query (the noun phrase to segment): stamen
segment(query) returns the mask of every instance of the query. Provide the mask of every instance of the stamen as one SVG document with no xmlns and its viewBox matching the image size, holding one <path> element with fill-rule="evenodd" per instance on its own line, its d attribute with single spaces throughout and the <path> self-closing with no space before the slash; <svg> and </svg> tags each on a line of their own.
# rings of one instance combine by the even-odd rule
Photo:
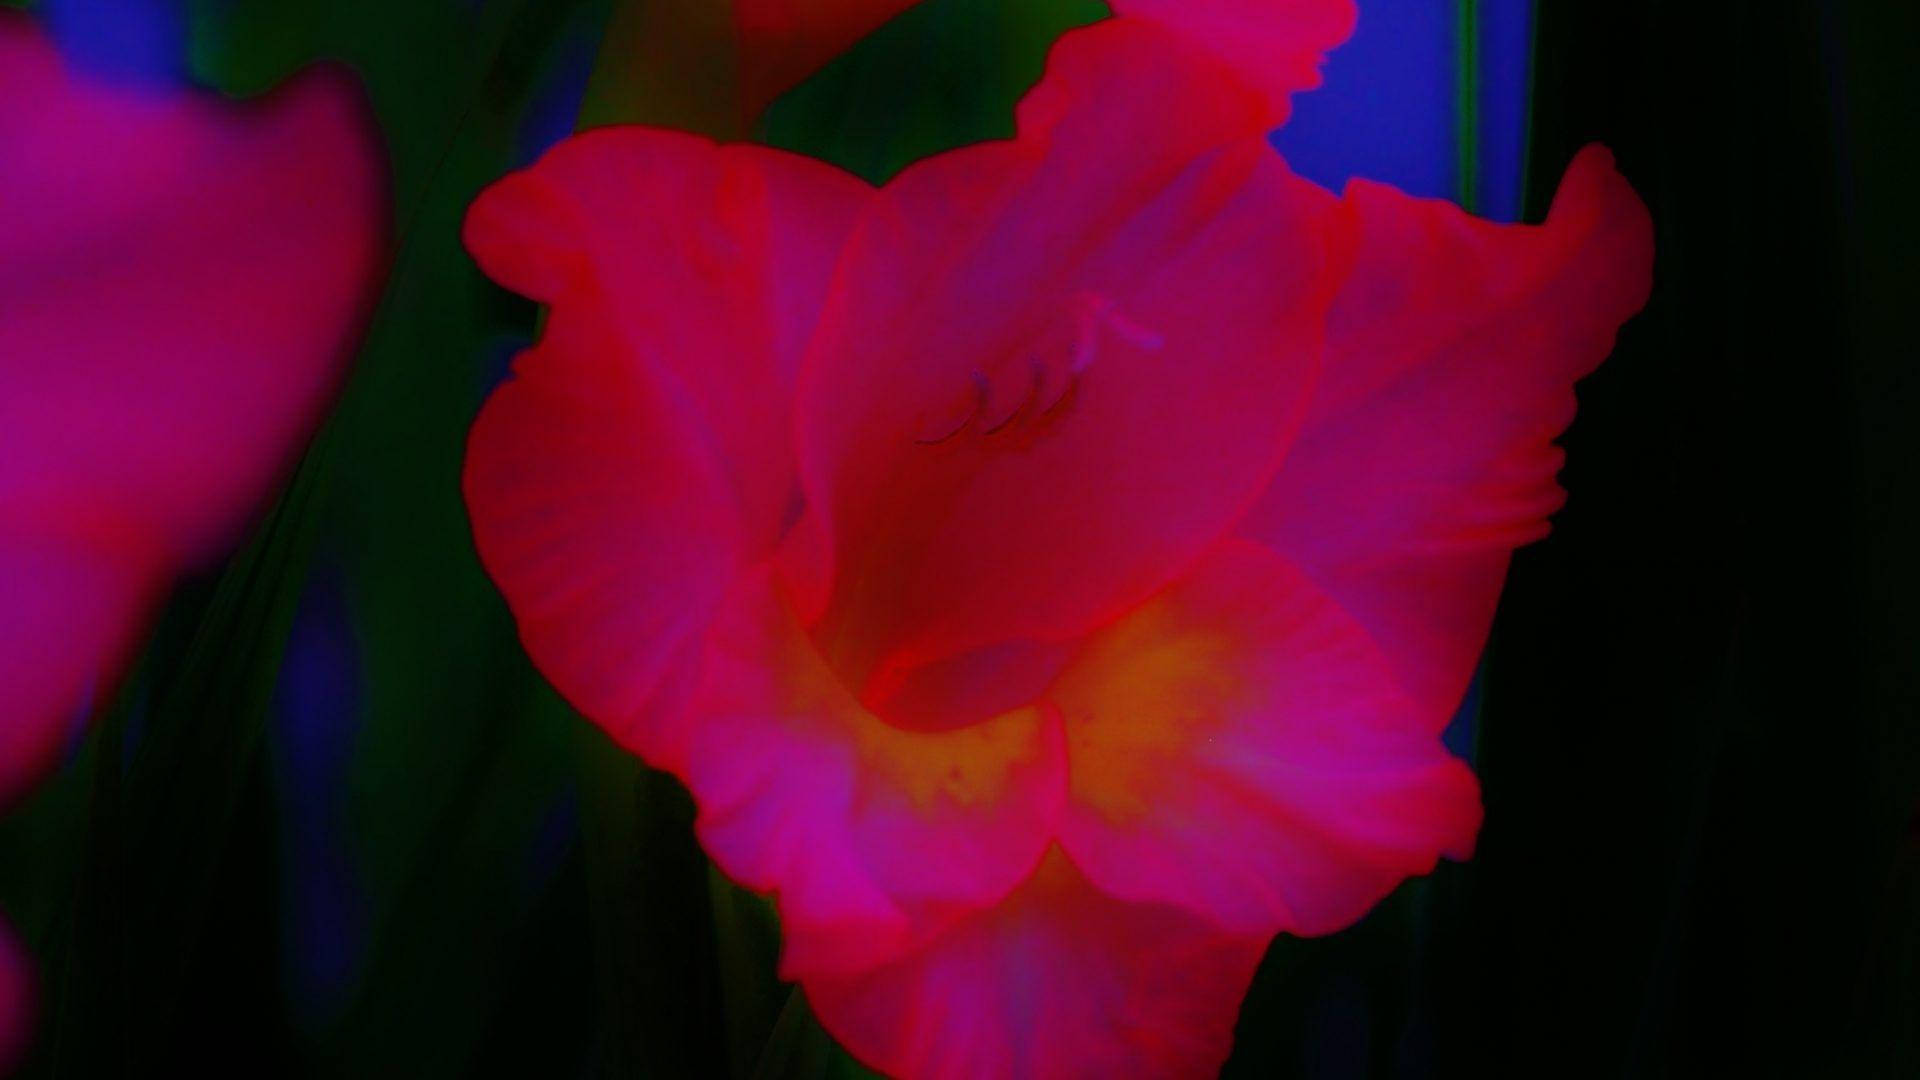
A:
<svg viewBox="0 0 1920 1080">
<path fill-rule="evenodd" d="M 1101 306 L 1112 303 L 1092 294 L 1082 294 L 1080 306 L 1076 314 L 1076 334 L 1069 367 L 1070 373 L 1077 375 L 1085 371 L 1093 363 L 1096 353 L 1099 321 L 1102 314 Z"/>
<path fill-rule="evenodd" d="M 1002 419 L 983 429 L 981 434 L 991 436 L 1006 428 L 1025 411 L 1037 396 L 1044 378 L 1044 368 L 1036 358 L 1029 358 L 1033 376 L 1026 396 L 1017 406 Z"/>
<path fill-rule="evenodd" d="M 1043 408 L 1038 411 L 1037 416 L 1042 419 L 1053 414 L 1072 394 L 1077 382 L 1077 376 L 1069 370 L 1061 381 L 1057 392 L 1052 395 Z M 1029 361 L 1032 364 L 1037 388 L 1043 386 L 1048 372 L 1046 366 L 1037 358 L 1033 358 Z"/>
<path fill-rule="evenodd" d="M 1107 312 L 1107 324 L 1123 341 L 1140 349 L 1156 352 L 1164 346 L 1164 336 L 1134 321 L 1114 307 Z"/>
<path fill-rule="evenodd" d="M 1079 309 L 1076 313 L 1076 336 L 1070 369 L 1075 375 L 1084 372 L 1095 359 L 1099 332 L 1103 325 L 1124 342 L 1137 348 L 1154 351 L 1164 347 L 1164 337 L 1132 319 L 1122 311 L 1114 300 L 1088 290 L 1079 295 Z"/>
<path fill-rule="evenodd" d="M 990 382 L 984 373 L 976 369 L 971 372 L 971 377 L 976 393 L 973 406 L 957 423 L 951 430 L 937 436 L 916 438 L 916 442 L 921 445 L 938 445 L 948 442 L 963 432 L 980 414 L 984 413 L 990 400 L 991 388 Z"/>
<path fill-rule="evenodd" d="M 1091 291 L 1082 291 L 1071 309 L 1075 332 L 1064 374 L 1060 376 L 1057 391 L 1050 390 L 1055 370 L 1038 356 L 1029 356 L 1030 381 L 1025 396 L 1006 413 L 995 418 L 992 408 L 992 380 L 979 368 L 969 373 L 975 388 L 975 400 L 970 410 L 945 432 L 916 439 L 917 444 L 931 446 L 947 443 L 975 425 L 982 425 L 980 435 L 991 436 L 1009 428 L 1024 415 L 1040 419 L 1051 415 L 1073 396 L 1080 376 L 1095 363 L 1102 329 L 1108 330 L 1124 344 L 1143 350 L 1156 351 L 1164 347 L 1164 336 L 1128 316 L 1114 300 Z"/>
</svg>

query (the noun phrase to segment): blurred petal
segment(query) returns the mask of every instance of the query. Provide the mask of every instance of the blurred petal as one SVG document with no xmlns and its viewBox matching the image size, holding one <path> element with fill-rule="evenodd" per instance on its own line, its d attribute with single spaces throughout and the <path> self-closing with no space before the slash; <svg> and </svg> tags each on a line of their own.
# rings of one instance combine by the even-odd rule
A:
<svg viewBox="0 0 1920 1080">
<path fill-rule="evenodd" d="M 1330 197 L 1288 173 L 1258 135 L 1244 91 L 1216 65 L 1167 45 L 1166 34 L 1116 20 L 1067 35 L 1044 82 L 1022 106 L 1020 138 L 957 150 L 913 166 L 888 185 L 853 237 L 801 381 L 798 429 L 808 507 L 801 546 L 820 561 L 786 566 L 802 597 L 832 597 L 816 636 L 863 699 L 878 706 L 911 670 L 1011 639 L 1070 639 L 1131 605 L 1172 578 L 1237 520 L 1275 471 L 1313 387 L 1336 256 Z"/>
<path fill-rule="evenodd" d="M 385 189 L 379 155 L 359 94 L 338 71 L 313 71 L 262 102 L 238 105 L 201 95 L 100 87 L 69 70 L 26 16 L 0 12 L 0 252 L 0 374 L 0 576 L 10 601 L 0 621 L 0 650 L 9 696 L 0 713 L 0 793 L 45 765 L 89 700 L 107 694 L 147 610 L 182 563 L 210 558 L 231 541 L 306 440 L 340 379 L 373 284 L 384 241 Z"/>
<path fill-rule="evenodd" d="M 714 634 L 703 685 L 684 738 L 692 747 L 685 776 L 701 808 L 698 829 L 704 846 L 728 873 L 750 887 L 778 893 L 787 943 L 782 969 L 789 974 L 853 970 L 891 958 L 945 922 L 997 902 L 1032 872 L 1051 836 L 1064 792 L 1064 764 L 1057 723 L 1050 712 L 1026 707 L 953 732 L 910 732 L 890 726 L 861 707 L 824 664 L 770 581 L 763 575 L 739 589 Z"/>
<path fill-rule="evenodd" d="M 1173 904 L 1239 934 L 1324 933 L 1350 925 L 1405 877 L 1430 871 L 1441 853 L 1467 857 L 1481 818 L 1477 784 L 1465 765 L 1448 755 L 1362 630 L 1292 566 L 1257 544 L 1237 540 L 1224 546 L 1192 575 L 1092 639 L 1047 698 L 1063 711 L 1072 790 L 1060 842 L 1098 888 L 1127 900 Z"/>
<path fill-rule="evenodd" d="M 504 284 L 552 306 L 546 333 L 484 407 L 471 436 L 464 486 L 481 556 L 519 618 L 523 639 L 539 667 L 577 707 L 659 765 L 674 760 L 668 746 L 650 744 L 647 732 L 685 701 L 699 634 L 747 560 L 764 556 L 783 531 L 797 495 L 791 440 L 792 387 L 800 350 L 813 329 L 834 257 L 869 187 L 821 163 L 759 147 L 719 147 L 699 137 L 643 128 L 600 129 L 564 141 L 531 169 L 511 175 L 483 193 L 470 212 L 465 240 L 485 271 Z"/>
<path fill-rule="evenodd" d="M 1229 1053 L 1241 998 L 1266 947 L 1266 938 L 1228 935 L 1174 908 L 1118 901 L 1094 888 L 1055 848 L 1037 872 L 1004 903 L 958 924 L 924 949 L 894 963 L 846 977 L 808 977 L 802 985 L 823 1025 L 857 1057 L 889 1075 L 926 1078 L 1017 1077 L 1198 1077 L 1215 1075 Z"/>
<path fill-rule="evenodd" d="M 1378 642 L 1398 676 L 1438 731 L 1459 703 L 1486 636 L 1512 548 L 1540 538 L 1564 496 L 1555 479 L 1563 454 L 1552 442 L 1574 417 L 1573 385 L 1611 352 L 1617 328 L 1644 304 L 1650 286 L 1652 238 L 1647 212 L 1602 148 L 1592 147 L 1574 162 L 1544 226 L 1505 226 L 1479 221 L 1445 202 L 1414 199 L 1383 186 L 1355 181 L 1343 199 L 1357 236 L 1356 265 L 1331 315 L 1328 365 L 1308 422 L 1279 476 L 1243 528 L 1294 562 Z"/>
<path fill-rule="evenodd" d="M 0 810 L 53 765 L 58 755 L 68 747 L 87 708 L 111 692 L 113 679 L 132 648 L 148 613 L 167 581 L 143 545 L 128 549 L 114 543 L 121 530 L 60 529 L 44 518 L 23 525 L 0 520 L 0 610 L 0 686 L 6 687 L 4 722 L 0 722 Z"/>
<path fill-rule="evenodd" d="M 53 500 L 106 506 L 175 557 L 201 558 L 227 542 L 301 446 L 339 382 L 383 251 L 386 191 L 360 94 L 337 70 L 312 71 L 263 102 L 237 105 L 194 94 L 166 95 L 96 87 L 71 74 L 23 16 L 0 13 L 0 171 L 8 180 L 0 213 L 0 358 L 10 391 L 0 401 L 0 507 Z"/>
</svg>

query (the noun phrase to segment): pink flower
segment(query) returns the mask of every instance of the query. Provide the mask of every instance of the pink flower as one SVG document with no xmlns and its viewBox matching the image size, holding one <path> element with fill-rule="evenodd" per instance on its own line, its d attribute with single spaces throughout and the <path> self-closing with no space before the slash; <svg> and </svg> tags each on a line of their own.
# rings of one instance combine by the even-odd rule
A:
<svg viewBox="0 0 1920 1080">
<path fill-rule="evenodd" d="M 1501 227 L 1367 183 L 1338 198 L 1290 174 L 1263 135 L 1311 66 L 1255 65 L 1143 16 L 1069 33 L 1019 112 L 1019 136 L 921 161 L 879 190 L 795 155 L 637 127 L 586 132 L 481 195 L 468 220 L 467 244 L 492 277 L 552 307 L 545 333 L 476 420 L 464 481 L 478 545 L 538 666 L 580 710 L 694 792 L 704 846 L 736 880 L 777 895 L 787 939 L 782 962 L 833 1034 L 869 1064 L 904 1076 L 1190 1074 L 1219 1066 L 1252 970 L 1275 932 L 1324 933 L 1351 923 L 1406 877 L 1470 852 L 1481 815 L 1475 778 L 1438 743 L 1484 637 L 1510 549 L 1540 535 L 1558 501 L 1556 436 L 1571 416 L 1573 382 L 1595 366 L 1647 291 L 1651 234 L 1642 206 L 1599 149 L 1577 160 L 1545 227 Z M 1303 39 L 1275 55 L 1312 54 L 1330 26 L 1306 20 Z"/>
<path fill-rule="evenodd" d="M 98 86 L 69 70 L 26 16 L 0 12 L 0 298 L 0 592 L 0 687 L 0 804 L 13 799 L 69 742 L 74 719 L 111 694 L 119 667 L 175 572 L 220 554 L 298 452 L 339 381 L 383 252 L 386 195 L 381 160 L 356 90 L 336 72 L 308 74 L 266 103 L 237 105 L 190 94 L 155 96 Z"/>
</svg>

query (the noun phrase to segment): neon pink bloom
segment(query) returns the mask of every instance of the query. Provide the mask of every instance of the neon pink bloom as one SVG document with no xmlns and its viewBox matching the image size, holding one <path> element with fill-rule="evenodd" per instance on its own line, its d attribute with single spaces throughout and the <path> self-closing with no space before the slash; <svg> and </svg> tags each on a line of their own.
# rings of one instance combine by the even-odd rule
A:
<svg viewBox="0 0 1920 1080">
<path fill-rule="evenodd" d="M 776 894 L 787 938 L 782 963 L 831 1031 L 870 1065 L 904 1076 L 1186 1074 L 1211 1072 L 1227 1054 L 1240 997 L 1271 936 L 1348 926 L 1404 878 L 1470 852 L 1481 815 L 1475 778 L 1438 743 L 1483 639 L 1510 548 L 1539 536 L 1559 498 L 1553 440 L 1572 415 L 1571 384 L 1598 363 L 1647 290 L 1651 240 L 1644 209 L 1600 149 L 1577 160 L 1545 227 L 1500 227 L 1366 183 L 1338 198 L 1292 175 L 1263 138 L 1284 91 L 1153 19 L 1123 17 L 1066 36 L 1019 113 L 1019 136 L 926 159 L 877 191 L 811 159 L 639 127 L 589 131 L 481 195 L 468 219 L 467 244 L 492 277 L 552 307 L 545 333 L 475 422 L 464 481 L 478 546 L 542 672 L 587 716 L 694 792 L 704 846 L 736 880 Z"/>
<path fill-rule="evenodd" d="M 356 90 L 337 73 L 309 74 L 265 103 L 238 105 L 195 94 L 155 96 L 98 86 L 69 70 L 28 18 L 0 11 L 0 371 L 0 634 L 0 806 L 51 764 L 89 705 L 108 696 L 149 610 L 181 567 L 216 556 L 231 541 L 307 438 L 338 381 L 383 252 L 386 191 L 380 155 Z"/>
</svg>

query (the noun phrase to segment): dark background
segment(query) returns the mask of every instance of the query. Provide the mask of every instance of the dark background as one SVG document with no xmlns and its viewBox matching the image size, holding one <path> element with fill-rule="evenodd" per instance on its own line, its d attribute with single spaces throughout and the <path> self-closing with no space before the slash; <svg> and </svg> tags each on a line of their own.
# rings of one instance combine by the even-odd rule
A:
<svg viewBox="0 0 1920 1080">
<path fill-rule="evenodd" d="M 1604 140 L 1654 212 L 1659 249 L 1654 298 L 1582 393 L 1563 480 L 1572 495 L 1549 540 L 1519 553 L 1463 733 L 1485 783 L 1488 817 L 1477 858 L 1407 885 L 1358 926 L 1323 940 L 1279 940 L 1244 1006 L 1232 1076 L 1920 1076 L 1920 675 L 1915 344 L 1920 8 L 1905 2 L 1541 0 L 1537 14 L 1525 208 L 1535 221 L 1578 146 Z M 194 0 L 181 48 L 195 78 L 234 93 L 260 91 L 312 56 L 343 56 L 363 75 L 391 145 L 399 233 L 392 280 L 351 390 L 292 483 L 234 560 L 182 585 L 141 664 L 69 766 L 0 827 L 0 899 L 37 954 L 49 1000 L 31 1075 L 556 1076 L 840 1077 L 856 1073 L 771 972 L 778 931 L 764 905 L 712 873 L 691 837 L 688 798 L 572 716 L 525 664 L 502 606 L 473 561 L 455 483 L 464 426 L 537 312 L 478 278 L 453 239 L 472 193 L 570 128 L 611 0 L 400 4 L 380 0 Z M 996 134 L 1054 32 L 1099 13 L 1092 3 L 932 1 L 777 106 L 762 135 L 878 177 L 939 146 Z"/>
</svg>

